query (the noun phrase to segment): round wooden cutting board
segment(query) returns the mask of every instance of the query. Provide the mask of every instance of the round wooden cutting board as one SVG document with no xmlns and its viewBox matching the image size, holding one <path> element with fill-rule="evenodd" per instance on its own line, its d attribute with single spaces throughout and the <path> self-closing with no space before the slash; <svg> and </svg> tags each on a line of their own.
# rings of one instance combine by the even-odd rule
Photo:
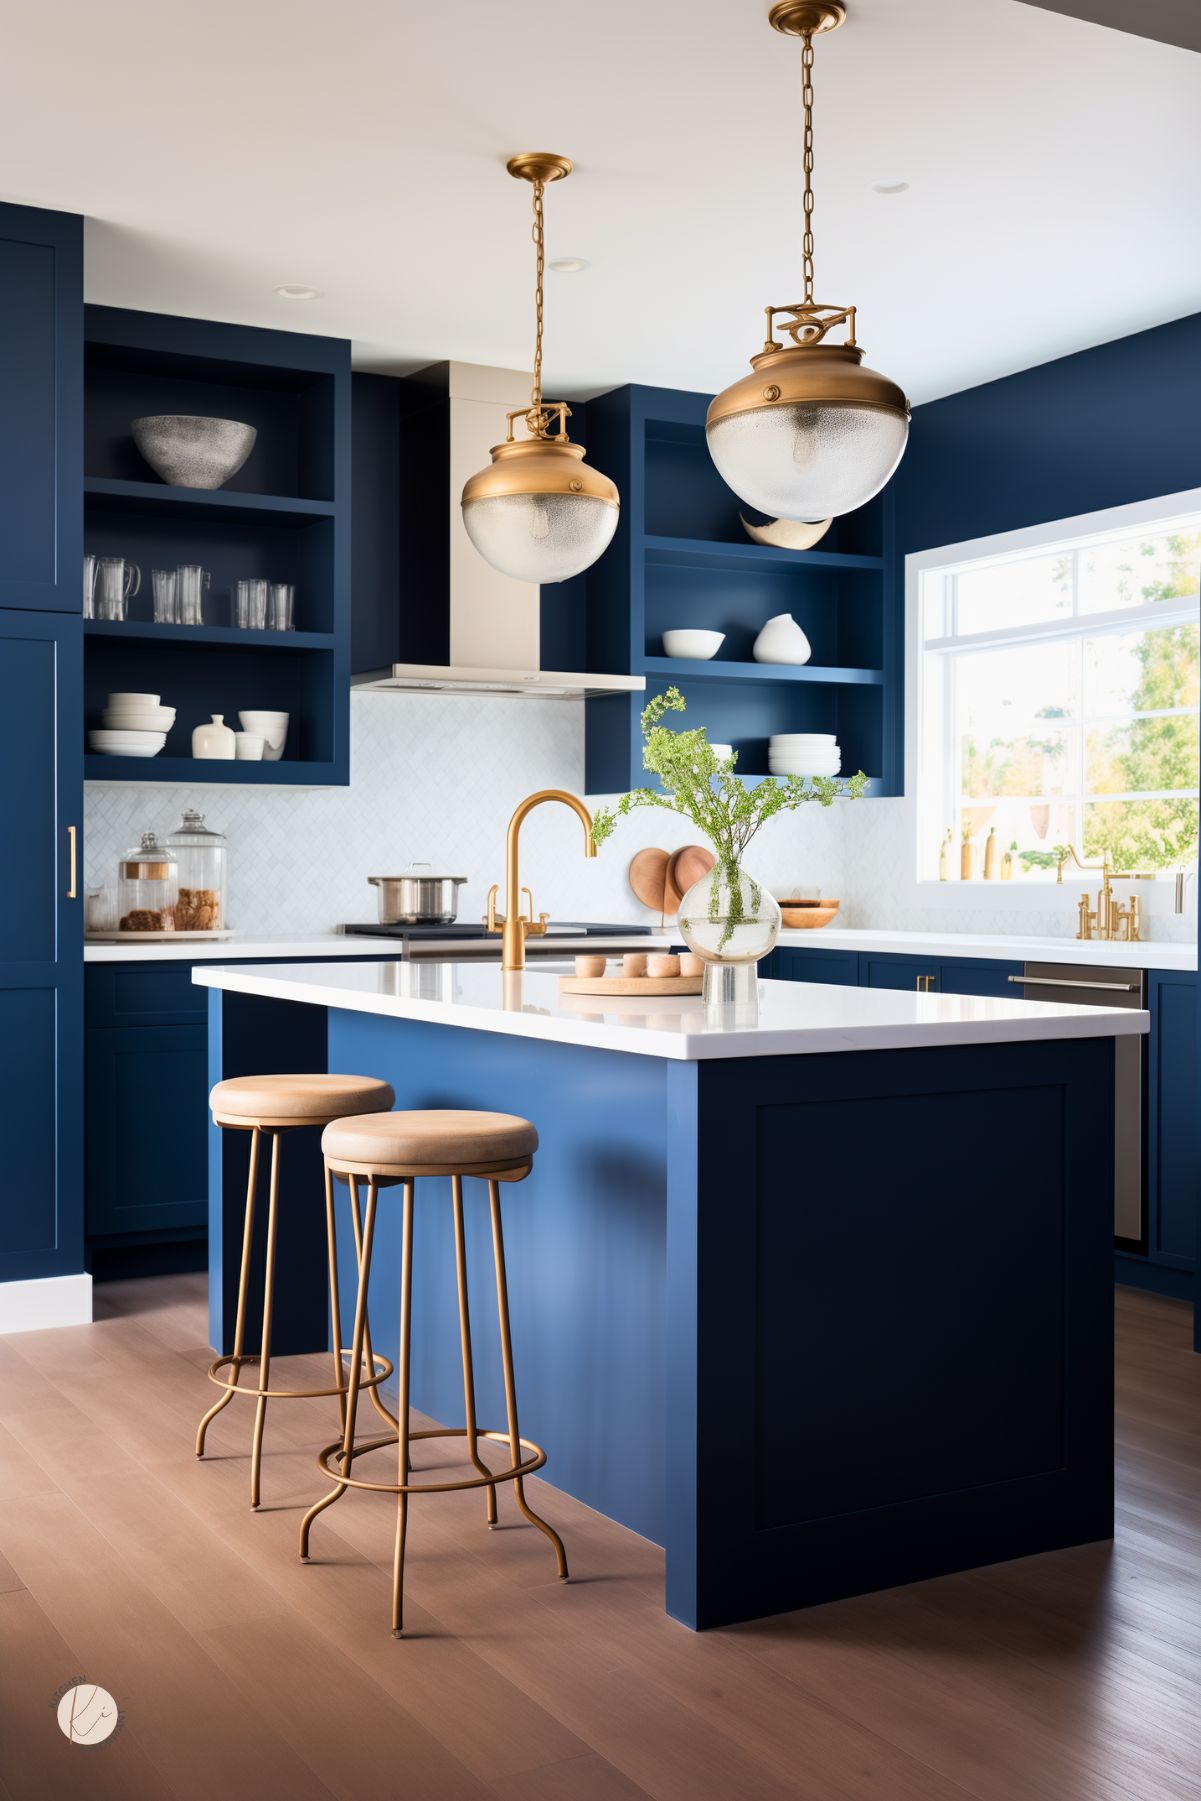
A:
<svg viewBox="0 0 1201 1801">
<path fill-rule="evenodd" d="M 629 864 L 628 875 L 629 884 L 636 897 L 641 903 L 657 912 L 663 911 L 669 855 L 665 849 L 647 848 L 636 853 Z"/>
</svg>

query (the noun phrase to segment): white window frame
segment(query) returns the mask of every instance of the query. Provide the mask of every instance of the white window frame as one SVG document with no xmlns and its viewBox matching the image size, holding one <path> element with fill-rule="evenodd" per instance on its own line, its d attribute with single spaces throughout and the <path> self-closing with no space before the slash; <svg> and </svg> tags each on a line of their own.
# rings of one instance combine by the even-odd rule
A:
<svg viewBox="0 0 1201 1801">
<path fill-rule="evenodd" d="M 1158 533 L 1201 513 L 1201 487 L 1177 493 L 914 553 L 905 558 L 905 837 L 910 852 L 900 885 L 899 904 L 937 905 L 953 912 L 992 904 L 1017 911 L 1054 907 L 1053 886 L 1040 881 L 944 883 L 931 874 L 931 850 L 946 829 L 946 793 L 933 794 L 921 780 L 921 720 L 925 703 L 925 651 L 933 647 L 922 640 L 921 596 L 924 579 L 935 574 L 953 575 L 983 560 L 1076 550 L 1081 539 L 1122 538 L 1154 526 Z M 1129 630 L 1149 623 L 1147 606 L 1087 616 L 1090 632 Z M 1045 637 L 1055 630 L 1055 622 L 979 634 L 980 647 Z M 1168 608 L 1162 623 L 1178 623 L 1177 614 L 1195 620 L 1199 609 L 1194 605 Z M 1094 884 L 1093 879 L 1065 874 L 1064 889 L 1078 892 Z M 1078 633 L 1081 619 L 1075 614 L 1063 617 L 1063 632 Z M 944 779 L 952 779 L 945 746 L 941 764 Z M 966 641 L 958 638 L 955 648 L 964 649 Z"/>
</svg>

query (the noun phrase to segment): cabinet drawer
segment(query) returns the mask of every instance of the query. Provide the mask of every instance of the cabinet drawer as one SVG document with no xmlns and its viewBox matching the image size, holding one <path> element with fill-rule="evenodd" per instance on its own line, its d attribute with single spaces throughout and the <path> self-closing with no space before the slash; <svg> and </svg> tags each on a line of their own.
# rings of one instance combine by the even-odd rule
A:
<svg viewBox="0 0 1201 1801">
<path fill-rule="evenodd" d="M 897 954 L 879 954 L 863 952 L 859 954 L 859 977 L 861 985 L 876 988 L 938 992 L 940 987 L 941 966 L 937 958 Z"/>
<path fill-rule="evenodd" d="M 188 1227 L 203 1228 L 207 1217 L 207 1028 L 204 1024 L 89 1029 L 86 1034 L 86 1215 L 88 1236 Z"/>
<path fill-rule="evenodd" d="M 162 963 L 94 964 L 86 967 L 86 1021 L 89 1028 L 185 1024 L 206 1018 L 209 990 L 193 985 L 191 963 Z"/>
<path fill-rule="evenodd" d="M 852 951 L 812 951 L 789 946 L 776 949 L 772 955 L 769 973 L 771 979 L 850 986 L 859 986 L 859 953 Z"/>
</svg>

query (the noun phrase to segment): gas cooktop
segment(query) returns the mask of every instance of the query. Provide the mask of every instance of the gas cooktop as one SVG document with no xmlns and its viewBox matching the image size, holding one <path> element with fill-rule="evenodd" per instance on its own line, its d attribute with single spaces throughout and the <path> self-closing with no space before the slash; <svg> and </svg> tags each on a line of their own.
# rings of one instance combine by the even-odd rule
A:
<svg viewBox="0 0 1201 1801">
<path fill-rule="evenodd" d="M 388 925 L 359 923 L 345 925 L 341 928 L 344 934 L 394 938 L 402 940 L 447 940 L 493 942 L 499 947 L 499 934 L 489 934 L 482 921 L 445 924 L 430 922 L 392 924 Z M 642 924 L 600 924 L 588 922 L 557 922 L 549 923 L 544 938 L 632 937 L 649 935 L 655 928 Z"/>
</svg>

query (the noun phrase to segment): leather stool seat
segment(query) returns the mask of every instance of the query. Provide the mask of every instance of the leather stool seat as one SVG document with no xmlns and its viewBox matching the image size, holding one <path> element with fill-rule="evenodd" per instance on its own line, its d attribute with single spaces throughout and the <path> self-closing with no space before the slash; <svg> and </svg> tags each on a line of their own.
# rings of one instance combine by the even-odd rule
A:
<svg viewBox="0 0 1201 1801">
<path fill-rule="evenodd" d="M 506 1113 L 452 1109 L 436 1109 L 393 1112 L 337 1119 L 326 1126 L 322 1136 L 322 1152 L 335 1169 L 353 1166 L 362 1171 L 372 1169 L 380 1174 L 442 1170 L 467 1175 L 477 1168 L 496 1169 L 528 1163 L 538 1148 L 538 1132 L 528 1120 Z"/>
<path fill-rule="evenodd" d="M 384 1081 L 360 1075 L 308 1073 L 243 1076 L 229 1078 L 214 1085 L 210 1095 L 210 1106 L 217 1122 L 270 1126 L 318 1126 L 348 1115 L 387 1112 L 396 1101 L 392 1087 Z"/>
</svg>

